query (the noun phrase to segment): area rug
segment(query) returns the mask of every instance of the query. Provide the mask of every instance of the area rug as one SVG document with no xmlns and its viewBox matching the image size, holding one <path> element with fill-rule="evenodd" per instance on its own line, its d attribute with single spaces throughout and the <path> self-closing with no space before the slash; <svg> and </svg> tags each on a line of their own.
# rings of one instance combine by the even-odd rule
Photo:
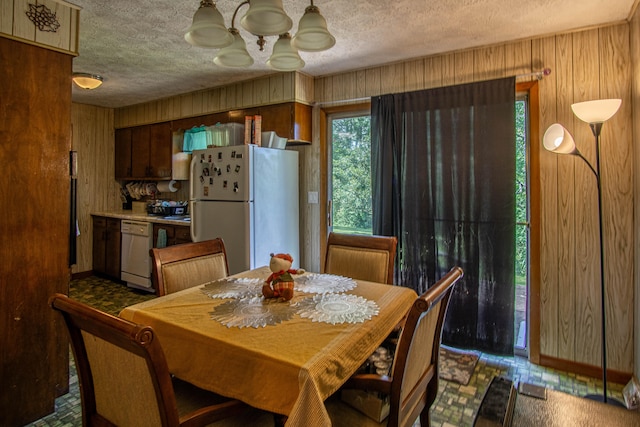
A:
<svg viewBox="0 0 640 427">
<path fill-rule="evenodd" d="M 440 346 L 439 367 L 439 377 L 445 380 L 455 382 L 462 385 L 467 385 L 474 371 L 479 358 L 479 354 L 475 352 L 456 349 L 442 345 Z"/>
</svg>

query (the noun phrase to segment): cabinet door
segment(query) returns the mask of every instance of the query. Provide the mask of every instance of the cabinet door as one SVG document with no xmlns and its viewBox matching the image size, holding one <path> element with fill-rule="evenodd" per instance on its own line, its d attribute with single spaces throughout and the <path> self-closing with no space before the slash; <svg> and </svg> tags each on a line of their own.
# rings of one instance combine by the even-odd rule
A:
<svg viewBox="0 0 640 427">
<path fill-rule="evenodd" d="M 93 222 L 93 252 L 92 256 L 93 270 L 99 273 L 105 273 L 106 245 L 105 246 L 107 229 L 106 224 L 106 218 L 98 217 L 94 217 Z"/>
<path fill-rule="evenodd" d="M 155 178 L 170 178 L 172 173 L 172 134 L 170 122 L 149 125 L 149 155 L 148 176 Z"/>
<path fill-rule="evenodd" d="M 154 233 L 153 247 L 158 247 L 158 239 L 159 232 L 162 228 L 166 235 L 166 246 L 170 246 L 175 244 L 175 231 L 174 226 L 167 224 L 157 224 L 153 223 L 153 235 Z"/>
<path fill-rule="evenodd" d="M 300 103 L 285 103 L 269 106 L 261 107 L 259 112 L 262 116 L 262 129 L 268 131 L 275 131 L 278 136 L 284 137 L 293 142 L 310 142 L 312 137 L 311 132 L 311 107 Z"/>
<path fill-rule="evenodd" d="M 115 130 L 115 179 L 125 179 L 132 176 L 132 147 L 131 143 L 132 133 L 132 128 L 124 128 Z"/>
<path fill-rule="evenodd" d="M 191 242 L 190 227 L 188 226 L 175 226 L 175 244 L 178 244 L 187 243 Z"/>
<path fill-rule="evenodd" d="M 120 279 L 121 271 L 121 224 L 119 219 L 107 218 L 107 239 L 105 243 L 105 250 L 106 254 L 105 261 L 105 274 L 115 278 Z"/>
<path fill-rule="evenodd" d="M 145 178 L 149 175 L 149 160 L 150 152 L 149 150 L 150 146 L 149 142 L 150 136 L 150 126 L 141 126 L 139 127 L 132 128 L 132 138 L 131 142 L 132 146 L 132 172 L 131 177 L 136 179 Z"/>
</svg>

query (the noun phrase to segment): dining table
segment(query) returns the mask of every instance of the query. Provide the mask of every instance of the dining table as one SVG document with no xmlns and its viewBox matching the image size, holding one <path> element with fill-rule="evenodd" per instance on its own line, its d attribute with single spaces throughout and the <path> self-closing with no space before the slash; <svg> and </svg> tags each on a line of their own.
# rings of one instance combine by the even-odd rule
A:
<svg viewBox="0 0 640 427">
<path fill-rule="evenodd" d="M 404 287 L 352 279 L 347 277 L 306 272 L 294 278 L 294 296 L 291 300 L 265 299 L 261 293 L 261 288 L 271 271 L 265 266 L 180 291 L 127 307 L 119 314 L 122 318 L 152 327 L 164 351 L 170 372 L 178 378 L 226 397 L 238 399 L 253 407 L 285 416 L 287 426 L 330 426 L 331 422 L 323 401 L 336 392 L 347 379 L 356 372 L 402 320 L 417 297 L 414 290 Z"/>
</svg>

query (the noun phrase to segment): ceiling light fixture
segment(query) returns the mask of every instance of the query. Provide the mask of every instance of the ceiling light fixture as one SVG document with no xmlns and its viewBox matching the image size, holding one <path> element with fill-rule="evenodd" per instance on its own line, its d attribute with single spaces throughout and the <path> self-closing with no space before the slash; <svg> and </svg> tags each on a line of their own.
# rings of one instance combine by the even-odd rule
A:
<svg viewBox="0 0 640 427">
<path fill-rule="evenodd" d="M 98 88 L 103 82 L 103 78 L 99 75 L 87 73 L 77 72 L 72 73 L 72 81 L 78 86 L 84 89 L 90 90 Z"/>
<path fill-rule="evenodd" d="M 218 65 L 228 67 L 250 67 L 254 62 L 247 50 L 245 42 L 235 25 L 235 18 L 240 8 L 245 4 L 250 7 L 240 21 L 242 27 L 256 37 L 260 51 L 264 50 L 265 36 L 279 36 L 273 48 L 273 52 L 267 63 L 272 69 L 280 71 L 294 71 L 304 67 L 305 63 L 299 56 L 298 51 L 318 52 L 331 48 L 335 43 L 335 38 L 329 33 L 326 21 L 312 0 L 299 22 L 298 31 L 293 37 L 288 33 L 294 23 L 283 9 L 282 0 L 245 0 L 238 5 L 231 20 L 231 27 L 227 30 L 222 16 L 212 0 L 201 0 L 199 9 L 194 13 L 193 23 L 185 35 L 185 40 L 193 46 L 208 48 L 221 48 L 213 61 Z"/>
</svg>

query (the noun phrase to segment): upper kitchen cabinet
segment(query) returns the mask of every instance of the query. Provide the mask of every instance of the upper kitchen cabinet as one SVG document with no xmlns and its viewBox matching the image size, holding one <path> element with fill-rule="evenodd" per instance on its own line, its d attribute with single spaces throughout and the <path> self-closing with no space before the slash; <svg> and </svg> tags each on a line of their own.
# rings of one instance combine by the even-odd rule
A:
<svg viewBox="0 0 640 427">
<path fill-rule="evenodd" d="M 126 179 L 132 176 L 132 152 L 131 148 L 132 138 L 132 128 L 124 128 L 115 130 L 115 179 Z"/>
<path fill-rule="evenodd" d="M 235 110 L 229 112 L 229 121 L 241 123 L 244 123 L 244 117 L 248 115 L 262 115 L 262 131 L 275 131 L 278 136 L 287 138 L 289 145 L 311 144 L 312 134 L 311 129 L 312 113 L 312 108 L 304 104 L 292 102 L 263 106 L 249 109 Z"/>
<path fill-rule="evenodd" d="M 259 114 L 262 116 L 263 130 L 268 131 L 275 131 L 277 135 L 288 139 L 288 145 L 310 144 L 312 137 L 311 127 L 312 115 L 312 107 L 304 104 L 291 102 L 293 103 L 288 103 L 265 106 L 259 108 Z"/>
<path fill-rule="evenodd" d="M 37 2 L 28 0 L 3 0 L 0 4 L 0 32 L 4 36 L 18 41 L 77 56 L 78 52 L 79 14 L 80 8 L 70 3 L 59 0 L 38 0 Z"/>
<path fill-rule="evenodd" d="M 172 137 L 171 126 L 169 122 L 140 126 L 132 128 L 117 129 L 115 137 L 115 179 L 121 179 L 150 180 L 171 179 L 172 173 Z"/>
</svg>

